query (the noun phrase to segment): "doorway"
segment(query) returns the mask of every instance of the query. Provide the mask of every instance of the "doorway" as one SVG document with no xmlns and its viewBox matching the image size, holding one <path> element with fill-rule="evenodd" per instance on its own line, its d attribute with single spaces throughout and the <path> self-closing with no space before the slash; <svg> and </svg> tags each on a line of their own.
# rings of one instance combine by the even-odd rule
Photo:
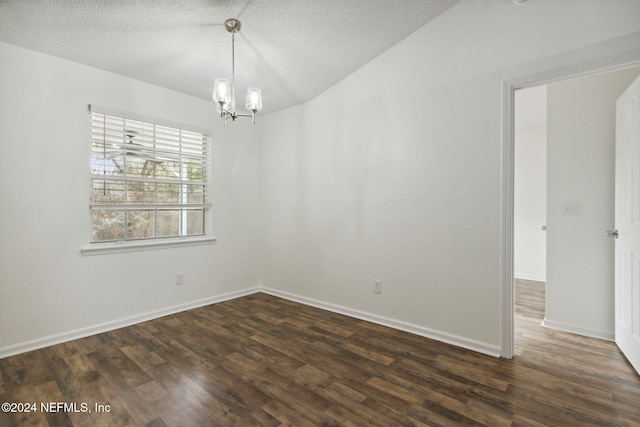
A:
<svg viewBox="0 0 640 427">
<path fill-rule="evenodd" d="M 546 247 L 547 181 L 547 85 L 541 85 L 516 90 L 514 96 L 514 241 L 514 287 L 515 335 L 516 345 L 521 344 L 521 338 L 526 331 L 540 327 L 545 317 Z"/>
<path fill-rule="evenodd" d="M 634 72 L 630 64 L 611 67 L 606 70 L 584 70 L 581 75 L 565 75 L 559 74 L 550 79 L 548 75 L 527 78 L 517 82 L 505 82 L 505 117 L 508 121 L 505 128 L 505 172 L 509 172 L 503 176 L 511 182 L 505 182 L 505 208 L 509 211 L 505 218 L 511 221 L 502 224 L 510 229 L 504 231 L 506 239 L 503 254 L 505 261 L 505 281 L 503 287 L 503 348 L 503 357 L 511 358 L 514 354 L 514 277 L 523 276 L 517 269 L 517 260 L 514 256 L 515 238 L 515 201 L 517 197 L 514 193 L 517 162 L 514 154 L 515 146 L 516 103 L 519 93 L 525 94 L 527 90 L 533 90 L 542 85 L 557 85 L 562 86 L 556 92 L 577 90 L 577 105 L 587 108 L 598 103 L 580 99 L 584 91 L 578 87 L 589 79 L 614 73 L 630 75 L 628 82 L 621 82 L 621 90 L 613 98 L 611 107 L 612 111 L 617 97 L 632 80 Z M 602 318 L 609 318 L 613 326 L 613 275 L 610 271 L 606 280 L 601 280 L 601 287 L 610 289 L 600 289 L 600 294 L 584 287 L 581 280 L 574 280 L 572 284 L 556 281 L 551 293 L 552 299 L 548 294 L 545 304 L 545 326 L 566 331 L 599 338 L 610 339 L 614 338 L 608 324 L 601 328 L 602 323 L 594 325 L 588 323 L 596 317 L 588 303 L 601 304 L 603 291 L 611 301 L 611 312 L 598 313 Z M 579 227 L 594 206 L 601 205 L 602 202 L 584 201 L 590 197 L 579 194 L 575 197 L 564 196 L 554 199 L 552 203 L 547 203 L 547 212 L 551 212 L 556 218 L 554 230 L 548 230 L 546 238 L 554 233 L 559 236 L 568 231 L 580 235 L 588 235 L 591 240 L 598 239 L 603 240 L 605 230 L 613 226 L 613 220 L 589 228 L 587 232 L 579 231 Z M 580 143 L 585 143 L 584 137 L 575 138 L 578 145 L 567 149 L 565 158 L 560 160 L 556 159 L 556 171 L 571 171 L 572 167 L 567 159 L 582 163 L 586 160 L 582 155 Z M 595 272 L 597 269 L 589 259 L 582 259 L 569 249 L 567 265 L 572 264 L 587 271 L 592 266 Z M 574 122 L 588 129 L 589 119 L 577 113 L 568 118 L 561 118 L 565 122 Z M 598 183 L 597 174 L 587 174 L 583 182 L 583 191 L 589 192 L 590 178 Z M 600 245 L 613 256 L 612 243 L 604 240 Z M 612 149 L 615 133 L 611 130 L 609 139 L 601 142 L 609 143 Z M 557 262 L 559 257 L 553 256 L 554 263 L 564 268 L 565 261 Z M 548 225 L 546 220 L 537 225 L 539 233 L 543 233 L 542 226 Z M 538 277 L 547 280 L 550 272 L 547 271 Z M 613 203 L 606 203 L 612 217 Z M 562 236 L 558 241 L 567 243 L 567 236 Z M 613 176 L 611 172 L 611 194 L 613 193 Z M 550 307 L 553 314 L 552 318 L 548 317 Z M 610 125 L 612 129 L 616 121 L 612 119 Z M 597 91 L 593 92 L 598 96 L 602 95 Z M 584 244 L 579 241 L 569 243 Z M 544 263 L 546 269 L 540 271 L 546 271 L 548 264 Z M 536 274 L 532 274 L 530 278 L 535 278 Z M 555 247 L 555 255 L 559 249 Z M 614 152 L 611 151 L 611 160 Z M 547 195 L 547 200 L 552 196 Z M 546 258 L 550 256 L 548 251 Z"/>
</svg>

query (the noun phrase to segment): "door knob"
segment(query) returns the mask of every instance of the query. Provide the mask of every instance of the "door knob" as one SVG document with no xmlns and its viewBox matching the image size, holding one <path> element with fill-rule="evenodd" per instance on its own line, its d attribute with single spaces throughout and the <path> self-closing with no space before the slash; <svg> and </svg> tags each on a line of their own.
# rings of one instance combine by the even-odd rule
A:
<svg viewBox="0 0 640 427">
<path fill-rule="evenodd" d="M 618 230 L 607 230 L 605 234 L 608 237 L 613 237 L 617 239 L 619 235 Z"/>
</svg>

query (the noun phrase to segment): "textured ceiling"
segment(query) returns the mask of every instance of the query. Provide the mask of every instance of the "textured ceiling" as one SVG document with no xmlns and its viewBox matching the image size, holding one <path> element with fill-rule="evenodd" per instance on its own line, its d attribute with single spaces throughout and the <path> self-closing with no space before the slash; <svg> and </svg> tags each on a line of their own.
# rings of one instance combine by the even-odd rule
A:
<svg viewBox="0 0 640 427">
<path fill-rule="evenodd" d="M 118 0 L 0 0 L 0 41 L 6 42 L 120 74 L 202 98 L 210 99 L 215 77 L 231 77 L 231 38 L 222 25 L 227 18 L 234 17 L 242 21 L 242 31 L 236 38 L 236 89 L 239 103 L 243 104 L 247 86 L 261 87 L 263 94 L 264 114 L 308 101 L 360 67 L 459 1 L 453 0 Z"/>
</svg>

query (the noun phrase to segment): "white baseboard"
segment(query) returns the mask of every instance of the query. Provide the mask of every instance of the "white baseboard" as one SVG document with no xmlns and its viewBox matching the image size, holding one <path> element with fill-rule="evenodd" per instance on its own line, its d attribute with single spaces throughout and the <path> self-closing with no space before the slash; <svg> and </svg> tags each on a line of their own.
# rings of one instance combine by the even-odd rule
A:
<svg viewBox="0 0 640 427">
<path fill-rule="evenodd" d="M 459 347 L 496 357 L 500 357 L 501 353 L 500 347 L 451 334 L 444 332 L 431 329 L 394 319 L 333 304 L 274 289 L 265 287 L 261 287 L 259 292 L 261 292 L 296 302 L 366 321 L 432 339 Z"/>
<path fill-rule="evenodd" d="M 546 277 L 544 276 L 533 275 L 527 274 L 515 273 L 514 276 L 515 279 L 518 279 L 531 281 L 542 282 L 546 282 Z"/>
<path fill-rule="evenodd" d="M 22 353 L 106 332 L 180 312 L 261 292 L 318 308 L 400 330 L 470 350 L 496 357 L 500 357 L 501 351 L 500 347 L 417 325 L 394 319 L 329 303 L 266 287 L 259 286 L 243 290 L 224 294 L 170 307 L 87 327 L 3 347 L 0 347 L 0 359 Z"/>
<path fill-rule="evenodd" d="M 542 323 L 542 326 L 549 328 L 584 336 L 613 342 L 615 339 L 615 331 L 606 331 L 587 328 L 577 325 L 550 320 L 545 317 Z"/>
<path fill-rule="evenodd" d="M 256 287 L 198 300 L 174 306 L 148 312 L 88 327 L 74 330 L 3 347 L 0 347 L 0 359 L 18 354 L 85 337 L 117 329 L 184 311 L 249 295 L 260 291 L 260 287 Z"/>
</svg>

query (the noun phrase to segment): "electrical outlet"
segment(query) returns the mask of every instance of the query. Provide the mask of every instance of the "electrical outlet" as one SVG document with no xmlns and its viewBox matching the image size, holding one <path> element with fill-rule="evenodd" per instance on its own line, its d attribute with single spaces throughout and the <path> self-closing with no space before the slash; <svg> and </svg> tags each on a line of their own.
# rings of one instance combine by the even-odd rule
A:
<svg viewBox="0 0 640 427">
<path fill-rule="evenodd" d="M 184 274 L 181 272 L 177 272 L 175 275 L 175 284 L 179 286 L 184 284 Z"/>
<path fill-rule="evenodd" d="M 374 280 L 374 285 L 373 292 L 377 294 L 381 294 L 382 290 L 382 281 L 380 280 Z"/>
</svg>

